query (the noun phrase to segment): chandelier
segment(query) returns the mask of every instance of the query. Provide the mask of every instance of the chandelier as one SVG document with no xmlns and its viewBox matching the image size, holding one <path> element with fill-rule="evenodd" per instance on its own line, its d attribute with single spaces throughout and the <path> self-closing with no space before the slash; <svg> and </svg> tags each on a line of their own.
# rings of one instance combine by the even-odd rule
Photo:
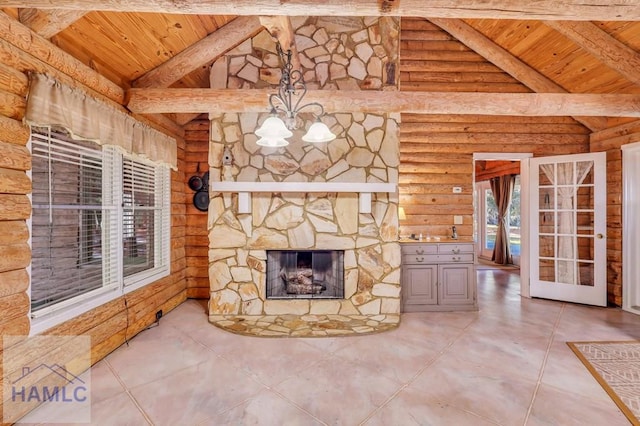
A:
<svg viewBox="0 0 640 426">
<path fill-rule="evenodd" d="M 271 107 L 270 115 L 254 133 L 261 138 L 256 143 L 261 146 L 274 147 L 288 146 L 289 142 L 285 139 L 293 135 L 292 130 L 297 129 L 297 115 L 304 109 L 316 109 L 320 113 L 314 114 L 315 120 L 301 139 L 306 142 L 317 143 L 328 142 L 336 138 L 327 125 L 320 121 L 320 117 L 324 115 L 324 109 L 321 104 L 314 102 L 301 105 L 302 100 L 306 94 L 307 90 L 303 75 L 300 70 L 293 70 L 291 49 L 284 53 L 279 43 L 276 43 L 277 52 L 283 65 L 279 84 L 278 92 L 269 96 L 269 103 Z"/>
</svg>

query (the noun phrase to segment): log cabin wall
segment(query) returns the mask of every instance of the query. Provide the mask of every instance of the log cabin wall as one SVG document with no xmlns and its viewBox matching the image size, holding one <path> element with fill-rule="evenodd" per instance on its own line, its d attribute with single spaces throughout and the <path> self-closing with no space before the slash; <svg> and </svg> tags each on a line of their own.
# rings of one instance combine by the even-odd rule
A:
<svg viewBox="0 0 640 426">
<path fill-rule="evenodd" d="M 186 252 L 186 277 L 187 297 L 208 299 L 210 292 L 208 273 L 208 251 L 209 243 L 207 231 L 207 212 L 200 211 L 193 205 L 193 197 L 194 193 L 188 186 L 188 179 L 198 173 L 201 177 L 208 169 L 209 133 L 209 117 L 203 119 L 195 120 L 185 126 L 185 181 L 181 183 L 187 194 L 185 202 L 186 210 L 185 248 Z"/>
<path fill-rule="evenodd" d="M 640 141 L 640 119 L 632 122 L 620 125 L 601 131 L 593 133 L 590 140 L 590 152 L 606 152 L 607 156 L 607 266 L 608 302 L 617 306 L 622 306 L 622 196 L 622 155 L 621 146 L 626 144 Z"/>
<path fill-rule="evenodd" d="M 497 152 L 532 153 L 536 156 L 589 152 L 589 130 L 569 117 L 523 117 L 503 116 L 402 114 L 400 129 L 400 204 L 405 210 L 407 219 L 400 222 L 400 234 L 449 235 L 455 214 L 463 216 L 463 225 L 456 225 L 460 237 L 471 237 L 473 233 L 473 152 Z M 401 22 L 400 65 L 401 90 L 456 92 L 529 92 L 529 89 L 470 49 L 437 26 L 424 19 L 403 18 Z M 453 194 L 453 186 L 462 187 L 462 194 Z"/>
<path fill-rule="evenodd" d="M 31 191 L 31 181 L 27 174 L 31 167 L 31 155 L 26 146 L 29 138 L 29 129 L 22 124 L 28 89 L 27 72 L 33 70 L 46 73 L 67 84 L 82 88 L 98 98 L 120 105 L 124 98 L 124 91 L 53 45 L 0 11 L 0 153 L 0 263 L 0 334 L 27 336 L 30 325 L 28 316 L 30 303 L 28 293 L 29 277 L 26 269 L 30 263 L 29 233 L 26 221 L 32 215 L 28 195 Z M 171 172 L 172 188 L 171 271 L 169 276 L 43 332 L 50 335 L 88 335 L 92 338 L 91 361 L 96 362 L 155 321 L 155 315 L 158 310 L 169 311 L 186 299 L 185 276 L 186 263 L 185 252 L 185 240 L 184 141 L 180 135 L 170 134 L 178 140 L 178 172 Z"/>
</svg>

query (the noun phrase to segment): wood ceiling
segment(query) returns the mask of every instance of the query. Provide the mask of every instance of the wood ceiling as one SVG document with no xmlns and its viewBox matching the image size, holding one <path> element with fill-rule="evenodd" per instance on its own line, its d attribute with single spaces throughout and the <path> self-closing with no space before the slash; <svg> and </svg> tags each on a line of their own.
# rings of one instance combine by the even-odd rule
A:
<svg viewBox="0 0 640 426">
<path fill-rule="evenodd" d="M 294 0 L 228 1 L 216 0 L 184 1 L 114 0 L 107 2 L 95 0 L 50 0 L 28 1 L 0 0 L 0 9 L 11 18 L 20 22 L 130 93 L 128 108 L 137 113 L 166 113 L 181 126 L 201 112 L 222 107 L 225 111 L 266 110 L 266 91 L 213 90 L 209 89 L 209 67 L 221 55 L 266 27 L 281 40 L 295 48 L 287 15 L 296 16 L 312 10 L 319 16 L 349 15 L 353 16 L 390 15 L 428 19 L 468 47 L 458 55 L 461 62 L 485 58 L 512 77 L 506 77 L 524 85 L 531 93 L 484 93 L 480 85 L 468 88 L 476 94 L 413 91 L 410 87 L 391 95 L 386 91 L 384 101 L 376 92 L 324 93 L 309 91 L 308 100 L 317 99 L 330 109 L 348 111 L 359 108 L 420 113 L 487 113 L 521 115 L 571 115 L 593 131 L 640 115 L 640 1 L 620 1 L 614 6 L 602 1 L 443 1 L 401 0 L 324 1 Z M 412 50 L 422 48 L 419 41 L 401 44 L 399 72 L 410 72 Z M 266 18 L 276 14 L 281 18 Z"/>
</svg>

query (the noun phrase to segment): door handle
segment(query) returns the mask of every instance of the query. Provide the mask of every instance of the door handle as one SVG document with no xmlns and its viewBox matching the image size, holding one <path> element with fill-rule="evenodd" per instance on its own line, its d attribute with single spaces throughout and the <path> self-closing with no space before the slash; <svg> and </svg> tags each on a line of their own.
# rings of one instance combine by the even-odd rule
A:
<svg viewBox="0 0 640 426">
<path fill-rule="evenodd" d="M 596 236 L 597 239 L 603 239 L 604 237 L 602 233 L 598 233 Z"/>
</svg>

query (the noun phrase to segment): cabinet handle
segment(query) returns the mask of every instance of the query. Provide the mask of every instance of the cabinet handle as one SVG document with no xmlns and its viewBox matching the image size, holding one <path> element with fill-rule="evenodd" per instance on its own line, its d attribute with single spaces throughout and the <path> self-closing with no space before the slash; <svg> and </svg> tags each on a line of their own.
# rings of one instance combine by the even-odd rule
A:
<svg viewBox="0 0 640 426">
<path fill-rule="evenodd" d="M 460 249 L 458 248 L 454 249 L 452 249 L 452 251 L 455 255 L 456 254 L 460 253 Z"/>
<path fill-rule="evenodd" d="M 424 260 L 424 258 L 423 257 L 417 258 L 419 257 L 416 257 L 416 261 L 419 262 L 423 262 Z"/>
<path fill-rule="evenodd" d="M 424 250 L 423 249 L 419 249 L 415 252 L 418 252 L 416 253 L 420 255 L 424 254 Z"/>
<path fill-rule="evenodd" d="M 460 256 L 456 257 L 454 255 L 453 260 L 454 262 L 458 262 L 462 259 L 461 258 Z"/>
</svg>

